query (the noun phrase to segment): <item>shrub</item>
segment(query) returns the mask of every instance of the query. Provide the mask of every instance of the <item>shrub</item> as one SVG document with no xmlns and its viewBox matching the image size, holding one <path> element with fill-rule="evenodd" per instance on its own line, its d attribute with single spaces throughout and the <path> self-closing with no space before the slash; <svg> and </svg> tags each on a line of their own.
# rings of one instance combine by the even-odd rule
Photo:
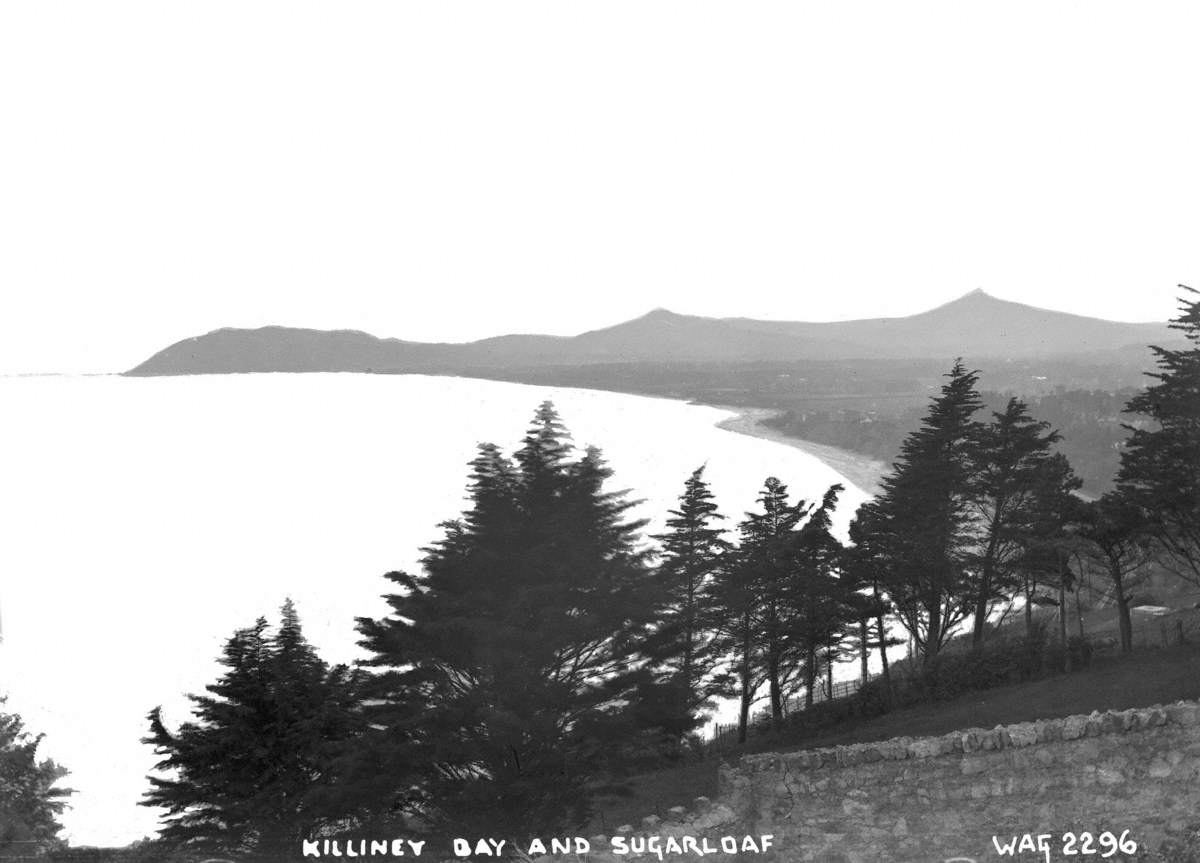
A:
<svg viewBox="0 0 1200 863">
<path fill-rule="evenodd" d="M 865 719 L 885 714 L 892 709 L 893 698 L 883 678 L 875 678 L 867 681 L 856 691 L 852 698 L 856 715 Z"/>
<path fill-rule="evenodd" d="M 1090 664 L 1094 649 L 1093 643 L 1089 639 L 1076 636 L 1071 636 L 1068 641 L 1068 649 L 1071 659 L 1071 665 L 1073 669 L 1083 668 Z M 1061 641 L 1056 640 L 1046 647 L 1045 662 L 1048 669 L 1058 672 L 1066 670 L 1063 647 Z"/>
</svg>

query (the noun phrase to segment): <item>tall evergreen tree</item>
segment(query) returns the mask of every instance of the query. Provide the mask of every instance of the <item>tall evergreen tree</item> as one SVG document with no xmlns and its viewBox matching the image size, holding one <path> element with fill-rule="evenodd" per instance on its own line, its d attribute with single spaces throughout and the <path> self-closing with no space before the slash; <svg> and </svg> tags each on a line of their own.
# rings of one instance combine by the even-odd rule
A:
<svg viewBox="0 0 1200 863">
<path fill-rule="evenodd" d="M 758 580 L 759 564 L 751 546 L 747 548 L 744 522 L 739 529 L 744 542 L 730 554 L 726 565 L 717 572 L 712 591 L 713 613 L 721 622 L 717 635 L 717 649 L 728 661 L 735 679 L 735 687 L 739 705 L 737 741 L 743 745 L 747 740 L 751 707 L 763 679 L 762 650 L 759 637 L 761 586 Z"/>
<path fill-rule="evenodd" d="M 1117 608 L 1121 650 L 1128 653 L 1133 647 L 1131 609 L 1136 598 L 1132 591 L 1148 577 L 1147 564 L 1151 557 L 1150 538 L 1145 526 L 1143 513 L 1118 491 L 1108 493 L 1085 507 L 1080 535 L 1091 545 L 1092 557 L 1100 563 L 1112 586 L 1112 595 Z"/>
<path fill-rule="evenodd" d="M 228 639 L 220 661 L 227 669 L 204 696 L 189 695 L 197 716 L 172 732 L 167 727 L 159 707 L 150 712 L 150 735 L 144 739 L 162 759 L 155 768 L 169 776 L 153 776 L 142 804 L 166 809 L 161 836 L 170 844 L 271 859 L 297 852 L 301 840 L 352 816 L 338 795 L 328 793 L 337 780 L 337 764 L 359 728 L 355 710 L 357 694 L 353 674 L 344 666 L 328 667 L 305 640 L 291 600 L 283 606 L 281 626 L 270 636 L 265 617 Z"/>
<path fill-rule="evenodd" d="M 875 560 L 886 564 L 886 588 L 903 626 L 907 629 L 927 662 L 935 656 L 955 626 L 971 612 L 973 591 L 967 572 L 970 556 L 978 541 L 971 510 L 975 493 L 971 483 L 972 463 L 980 427 L 973 417 L 982 405 L 976 387 L 978 372 L 968 370 L 957 360 L 919 429 L 908 436 L 890 474 L 883 479 L 881 495 L 858 513 L 862 529 L 878 553 Z"/>
<path fill-rule="evenodd" d="M 825 653 L 829 673 L 832 674 L 832 660 L 851 620 L 860 616 L 859 611 L 866 609 L 857 599 L 852 580 L 842 578 L 844 548 L 832 534 L 832 515 L 843 486 L 835 484 L 827 490 L 820 505 L 812 509 L 792 539 L 790 549 L 791 576 L 788 597 L 791 610 L 790 627 L 793 647 L 804 656 L 806 704 L 812 706 L 820 653 Z"/>
<path fill-rule="evenodd" d="M 655 629 L 644 647 L 650 657 L 649 668 L 653 675 L 652 685 L 665 696 L 662 727 L 676 743 L 699 726 L 716 698 L 732 693 L 731 674 L 718 668 L 722 658 L 716 633 L 719 623 L 714 617 L 712 595 L 715 576 L 728 561 L 730 545 L 717 523 L 722 519 L 700 466 L 687 479 L 677 509 L 671 510 L 666 525 L 669 531 L 655 537 L 662 545 L 661 559 L 655 571 L 658 606 L 654 613 Z"/>
<path fill-rule="evenodd" d="M 1146 417 L 1147 425 L 1133 428 L 1121 455 L 1118 489 L 1127 501 L 1141 511 L 1143 523 L 1163 553 L 1162 558 L 1177 574 L 1200 584 L 1200 299 L 1183 298 L 1180 313 L 1170 325 L 1187 337 L 1188 347 L 1173 350 L 1152 345 L 1159 371 L 1149 374 L 1156 382 L 1128 402 L 1125 411 Z M 1194 296 L 1200 296 L 1195 290 L 1179 286 Z"/>
<path fill-rule="evenodd" d="M 740 527 L 742 564 L 750 581 L 757 608 L 754 617 L 756 624 L 754 638 L 760 646 L 763 676 L 767 684 L 772 726 L 777 729 L 782 723 L 786 680 L 793 674 L 800 656 L 796 636 L 796 610 L 794 604 L 794 560 L 791 547 L 795 528 L 808 511 L 806 503 L 789 504 L 787 486 L 774 477 L 766 479 L 758 500 L 762 511 L 747 514 Z"/>
<path fill-rule="evenodd" d="M 416 742 L 428 756 L 429 769 L 422 781 L 426 816 L 435 823 L 488 836 L 523 834 L 569 826 L 587 818 L 590 786 L 612 756 L 633 671 L 629 650 L 646 629 L 646 554 L 638 544 L 641 521 L 629 521 L 626 493 L 603 490 L 610 473 L 595 448 L 573 461 L 568 436 L 550 402 L 539 407 L 529 432 L 511 462 L 487 444 L 472 464 L 469 511 L 447 526 L 444 538 L 425 550 L 422 575 L 388 574 L 401 590 L 387 597 L 395 613 L 381 620 L 360 619 L 359 627 L 381 680 L 396 689 L 376 688 L 380 712 L 409 703 L 421 703 L 423 728 Z M 401 751 L 414 744 L 406 732 L 396 742 Z M 371 720 L 386 728 L 387 715 L 381 712 Z"/>
<path fill-rule="evenodd" d="M 1014 590 L 1012 561 L 1022 552 L 1021 537 L 1036 508 L 1038 491 L 1049 491 L 1044 478 L 1053 447 L 1062 437 L 1045 422 L 1036 421 L 1029 415 L 1027 404 L 1012 396 L 1003 411 L 994 413 L 992 422 L 980 428 L 970 478 L 973 489 L 972 499 L 982 531 L 979 548 L 975 554 L 974 619 L 972 642 L 976 645 L 982 643 L 987 619 L 996 601 L 1007 599 Z"/>
<path fill-rule="evenodd" d="M 0 712 L 0 858 L 13 857 L 30 860 L 53 846 L 62 827 L 58 819 L 67 804 L 66 799 L 73 791 L 57 784 L 69 772 L 49 759 L 38 759 L 38 748 L 43 736 L 29 736 L 19 715 Z"/>
<path fill-rule="evenodd" d="M 1032 484 L 1027 490 L 1027 498 L 1006 527 L 1006 532 L 1018 550 L 1010 562 L 1010 570 L 1023 589 L 1027 638 L 1033 635 L 1032 600 L 1038 583 L 1058 589 L 1060 614 L 1059 633 L 1062 643 L 1066 645 L 1066 592 L 1077 588 L 1075 575 L 1069 565 L 1070 558 L 1079 550 L 1080 541 L 1079 532 L 1087 525 L 1087 511 L 1083 501 L 1074 495 L 1082 484 L 1063 454 L 1055 453 L 1041 460 Z"/>
<path fill-rule="evenodd" d="M 872 515 L 872 502 L 867 502 L 848 526 L 850 545 L 844 556 L 846 575 L 863 598 L 860 612 L 866 633 L 860 632 L 863 674 L 865 680 L 867 665 L 867 651 L 872 648 L 879 650 L 882 675 L 889 698 L 892 690 L 888 649 L 904 642 L 888 635 L 888 620 L 894 609 L 885 591 L 885 584 L 890 568 L 879 545 L 872 542 L 874 536 L 863 525 L 872 523 L 878 517 Z"/>
</svg>

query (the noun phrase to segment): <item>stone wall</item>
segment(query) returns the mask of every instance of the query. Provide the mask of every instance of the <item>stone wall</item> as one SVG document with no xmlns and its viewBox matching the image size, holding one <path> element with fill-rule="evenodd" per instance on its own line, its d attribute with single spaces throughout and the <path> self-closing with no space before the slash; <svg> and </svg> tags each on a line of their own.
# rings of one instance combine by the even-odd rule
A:
<svg viewBox="0 0 1200 863">
<path fill-rule="evenodd" d="M 962 731 L 927 738 L 909 738 L 780 754 L 749 755 L 721 768 L 721 792 L 716 803 L 701 797 L 688 809 L 681 807 L 618 829 L 619 848 L 638 853 L 613 854 L 614 837 L 591 836 L 589 853 L 566 855 L 590 863 L 656 860 L 738 859 L 744 863 L 815 860 L 824 863 L 941 863 L 945 861 L 1094 861 L 1155 860 L 1167 837 L 1184 836 L 1200 822 L 1200 703 L 1183 703 Z M 1125 852 L 1111 853 L 1103 834 L 1125 840 Z M 992 837 L 1003 845 L 1016 844 L 1015 854 L 1000 854 Z M 1171 861 L 1200 861 L 1193 851 Z M 1030 850 L 1042 835 L 1048 850 Z M 1081 834 L 1091 833 L 1090 854 Z M 728 854 L 730 840 L 737 843 L 737 852 Z M 543 860 L 562 860 L 564 855 L 547 855 Z M 1070 845 L 1063 840 L 1068 832 L 1076 837 Z M 687 836 L 697 844 L 682 847 Z M 1128 854 L 1131 841 L 1139 850 Z"/>
<path fill-rule="evenodd" d="M 772 833 L 781 859 L 805 861 L 941 861 L 957 857 L 975 860 L 1047 860 L 1045 852 L 1000 856 L 992 836 L 1005 843 L 1025 834 L 1049 834 L 1050 860 L 1099 860 L 1108 847 L 1097 844 L 1105 830 L 1139 844 L 1137 855 L 1115 854 L 1105 859 L 1153 859 L 1145 850 L 1158 848 L 1167 837 L 1200 822 L 1200 704 L 1182 702 L 1170 705 L 963 731 L 930 738 L 901 738 L 880 742 L 790 753 L 745 756 L 737 766 L 722 768 L 721 798 L 747 833 Z M 1073 856 L 1064 853 L 1064 833 L 1093 835 L 1093 854 L 1075 842 Z"/>
</svg>

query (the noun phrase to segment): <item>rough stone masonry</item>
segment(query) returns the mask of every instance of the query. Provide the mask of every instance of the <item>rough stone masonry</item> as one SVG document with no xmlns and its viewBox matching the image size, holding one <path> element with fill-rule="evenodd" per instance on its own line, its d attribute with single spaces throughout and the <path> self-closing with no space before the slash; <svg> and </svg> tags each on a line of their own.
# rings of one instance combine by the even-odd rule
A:
<svg viewBox="0 0 1200 863">
<path fill-rule="evenodd" d="M 711 855 L 753 863 L 776 861 L 819 861 L 823 863 L 938 863 L 956 858 L 977 861 L 1044 861 L 1046 851 L 999 852 L 1003 845 L 1042 836 L 1051 861 L 1148 860 L 1166 837 L 1200 822 L 1200 702 L 1181 703 L 953 732 L 938 737 L 908 738 L 779 754 L 750 755 L 721 768 L 721 794 L 715 803 L 699 797 L 692 809 L 673 808 L 662 821 L 654 815 L 619 829 L 623 848 L 648 846 L 627 839 L 658 836 L 660 852 L 666 837 L 772 836 L 770 850 Z M 697 854 L 612 854 L 612 837 L 593 837 L 587 860 L 599 863 L 636 859 L 698 860 Z M 1101 856 L 1108 848 L 1097 843 L 1104 833 L 1126 838 L 1126 850 Z M 1082 837 L 1090 832 L 1093 850 L 1089 853 Z"/>
<path fill-rule="evenodd" d="M 1134 855 L 1115 854 L 1106 859 L 1146 859 L 1145 850 L 1157 848 L 1168 834 L 1200 822 L 1200 703 L 1181 703 L 954 732 L 931 738 L 907 738 L 782 754 L 753 755 L 722 771 L 722 798 L 749 831 L 775 833 L 781 859 L 809 861 L 940 861 L 960 856 L 978 861 L 1006 859 L 1045 860 L 1045 854 L 1020 854 L 1002 859 L 994 839 L 1050 834 L 1051 860 L 1084 860 L 1078 840 L 1082 833 L 1121 835 L 1125 830 L 1142 851 Z M 1074 855 L 1063 854 L 1066 833 L 1075 836 Z"/>
</svg>

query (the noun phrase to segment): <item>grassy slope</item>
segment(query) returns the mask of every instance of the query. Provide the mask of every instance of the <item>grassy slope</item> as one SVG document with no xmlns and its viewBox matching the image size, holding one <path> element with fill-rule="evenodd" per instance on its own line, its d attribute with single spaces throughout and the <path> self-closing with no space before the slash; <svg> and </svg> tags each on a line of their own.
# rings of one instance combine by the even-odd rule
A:
<svg viewBox="0 0 1200 863">
<path fill-rule="evenodd" d="M 872 741 L 901 736 L 933 736 L 968 727 L 992 728 L 996 725 L 1171 702 L 1182 699 L 1200 699 L 1200 646 L 1189 644 L 1174 648 L 1141 650 L 1127 656 L 1113 656 L 1095 660 L 1086 670 L 970 694 L 959 699 L 905 709 L 800 741 L 786 737 L 760 736 L 751 740 L 753 751 L 783 751 Z M 663 814 L 672 806 L 689 804 L 696 796 L 714 796 L 717 791 L 716 774 L 721 756 L 636 777 L 628 796 L 598 799 L 596 815 L 588 833 L 610 833 L 622 824 L 638 825 L 644 815 Z M 723 758 L 734 761 L 740 753 L 736 750 L 725 753 Z"/>
</svg>

